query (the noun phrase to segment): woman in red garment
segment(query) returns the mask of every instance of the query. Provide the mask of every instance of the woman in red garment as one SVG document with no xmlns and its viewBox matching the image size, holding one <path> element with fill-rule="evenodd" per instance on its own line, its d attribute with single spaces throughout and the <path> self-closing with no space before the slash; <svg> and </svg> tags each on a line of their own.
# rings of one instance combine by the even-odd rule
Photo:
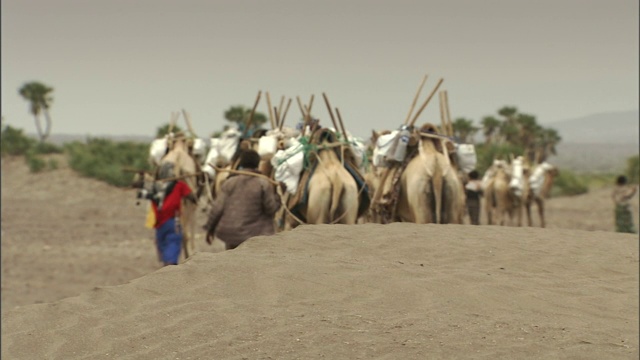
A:
<svg viewBox="0 0 640 360">
<path fill-rule="evenodd" d="M 156 243 L 159 254 L 164 265 L 177 265 L 181 250 L 182 240 L 182 233 L 179 222 L 175 219 L 179 216 L 182 198 L 187 198 L 193 201 L 195 199 L 189 186 L 183 181 L 173 181 L 168 183 L 164 192 L 164 196 L 152 199 L 152 205 L 155 215 L 156 221 L 155 225 L 156 233 Z"/>
</svg>

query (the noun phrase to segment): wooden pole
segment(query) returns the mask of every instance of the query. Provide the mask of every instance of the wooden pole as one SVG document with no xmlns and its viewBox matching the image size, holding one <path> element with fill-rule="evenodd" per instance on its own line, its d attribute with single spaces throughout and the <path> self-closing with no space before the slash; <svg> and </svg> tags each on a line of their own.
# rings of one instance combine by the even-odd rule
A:
<svg viewBox="0 0 640 360">
<path fill-rule="evenodd" d="M 283 109 L 285 97 L 286 96 L 282 95 L 280 103 L 278 109 L 278 113 L 281 117 L 283 113 Z M 276 128 L 279 128 L 280 121 L 279 116 L 276 123 Z"/>
<path fill-rule="evenodd" d="M 310 98 L 309 104 L 308 107 L 308 115 L 311 116 L 311 111 L 313 104 L 314 98 L 314 94 L 312 94 Z"/>
<path fill-rule="evenodd" d="M 448 94 L 446 90 L 444 92 L 444 101 L 446 113 L 446 116 L 448 124 L 448 136 L 452 137 L 453 135 L 453 130 L 451 118 L 449 109 L 448 98 Z"/>
<path fill-rule="evenodd" d="M 349 141 L 348 136 L 346 131 L 338 108 L 336 107 L 335 109 L 340 126 L 343 133 L 344 138 L 347 143 L 349 143 Z"/>
<path fill-rule="evenodd" d="M 267 90 L 266 95 L 266 97 L 268 108 L 269 119 L 271 124 L 271 128 L 274 129 L 275 129 L 275 122 L 273 110 L 271 105 L 271 101 L 269 92 Z"/>
<path fill-rule="evenodd" d="M 412 126 L 414 125 L 418 118 L 421 113 L 427 105 L 444 80 L 441 78 L 436 85 L 428 97 L 420 108 L 417 112 L 412 120 L 409 125 Z"/>
<path fill-rule="evenodd" d="M 439 91 L 439 102 L 440 110 L 441 124 L 440 133 L 444 135 L 446 135 L 447 131 L 447 127 L 445 110 L 444 106 L 444 96 L 443 91 Z"/>
<path fill-rule="evenodd" d="M 244 131 L 242 135 L 244 135 L 241 137 L 245 137 L 253 120 L 253 117 L 258 104 L 261 97 L 261 91 L 259 91 L 256 98 L 254 105 L 246 122 Z"/>
<path fill-rule="evenodd" d="M 176 112 L 172 112 L 171 115 L 168 132 L 167 134 L 171 134 L 175 125 L 176 119 L 177 118 L 176 115 L 177 114 Z"/>
<path fill-rule="evenodd" d="M 192 135 L 197 138 L 197 136 L 192 126 L 190 116 L 186 111 L 185 109 L 182 109 L 182 112 L 184 117 L 187 124 L 187 126 Z"/>
<path fill-rule="evenodd" d="M 276 181 L 265 175 L 260 173 L 256 173 L 248 171 L 238 170 L 225 168 L 221 168 L 216 166 L 212 163 L 209 163 L 210 166 L 214 168 L 217 172 L 228 172 L 236 174 L 241 174 L 259 177 L 263 178 L 268 181 L 272 184 L 275 185 L 279 185 L 279 182 Z"/>
<path fill-rule="evenodd" d="M 275 126 L 274 130 L 279 128 L 279 113 L 278 108 L 274 106 L 274 108 L 273 109 L 276 121 L 276 128 Z"/>
<path fill-rule="evenodd" d="M 279 129 L 282 130 L 286 117 L 287 114 L 292 101 L 292 100 L 290 97 L 286 107 L 284 111 L 284 113 L 281 120 L 279 125 Z"/>
<path fill-rule="evenodd" d="M 306 121 L 307 115 L 305 111 L 304 106 L 302 104 L 299 96 L 297 96 L 296 98 L 301 114 Z"/>
<path fill-rule="evenodd" d="M 428 74 L 425 74 L 421 83 L 414 98 L 405 121 L 404 124 L 408 124 L 416 104 L 420 94 L 423 88 L 428 77 Z"/>
<path fill-rule="evenodd" d="M 339 133 L 340 131 L 336 121 L 327 97 L 325 93 L 323 91 L 322 95 L 324 99 L 326 105 L 331 119 L 334 127 L 335 131 Z"/>
</svg>

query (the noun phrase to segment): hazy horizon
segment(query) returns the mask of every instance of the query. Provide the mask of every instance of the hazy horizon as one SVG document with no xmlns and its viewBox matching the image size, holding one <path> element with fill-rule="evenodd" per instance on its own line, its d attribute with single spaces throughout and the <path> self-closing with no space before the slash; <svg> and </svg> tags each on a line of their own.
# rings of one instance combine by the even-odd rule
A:
<svg viewBox="0 0 640 360">
<path fill-rule="evenodd" d="M 2 0 L 2 114 L 5 123 L 35 133 L 35 126 L 26 101 L 17 94 L 24 82 L 36 80 L 53 87 L 52 134 L 127 135 L 153 136 L 157 127 L 168 122 L 172 111 L 187 109 L 200 136 L 205 137 L 224 126 L 223 111 L 233 105 L 252 106 L 258 91 L 264 92 L 258 111 L 268 113 L 264 94 L 269 90 L 274 107 L 283 95 L 294 98 L 286 122 L 291 125 L 301 117 L 294 97 L 299 96 L 305 102 L 314 94 L 314 114 L 324 123 L 330 123 L 321 93 L 326 92 L 333 107 L 339 108 L 348 130 L 360 136 L 368 135 L 371 129 L 395 128 L 403 122 L 423 74 L 430 74 L 421 99 L 425 98 L 440 77 L 444 79 L 441 89 L 448 92 L 452 118 L 464 117 L 477 121 L 507 105 L 536 116 L 541 125 L 606 112 L 637 111 L 639 99 L 638 2 L 598 0 L 528 1 L 521 0 L 385 1 L 332 1 L 282 0 L 258 3 L 245 0 L 201 1 L 138 0 L 82 1 Z M 437 95 L 421 116 L 419 122 L 440 122 Z"/>
</svg>

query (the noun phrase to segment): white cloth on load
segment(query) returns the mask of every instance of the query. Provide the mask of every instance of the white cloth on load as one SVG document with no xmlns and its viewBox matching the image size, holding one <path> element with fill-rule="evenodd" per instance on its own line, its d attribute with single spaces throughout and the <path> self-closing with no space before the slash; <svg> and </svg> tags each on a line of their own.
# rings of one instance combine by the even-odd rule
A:
<svg viewBox="0 0 640 360">
<path fill-rule="evenodd" d="M 291 146 L 284 150 L 278 150 L 272 158 L 271 161 L 272 166 L 275 168 L 274 177 L 276 181 L 285 183 L 286 187 L 286 191 L 292 194 L 296 193 L 301 173 L 304 166 L 304 156 L 303 145 L 295 139 L 291 139 Z"/>
<path fill-rule="evenodd" d="M 472 144 L 455 144 L 457 161 L 461 170 L 466 174 L 467 174 L 476 168 L 477 162 L 477 158 L 475 150 L 475 146 Z"/>
<path fill-rule="evenodd" d="M 151 165 L 158 166 L 162 158 L 166 154 L 168 145 L 167 139 L 168 138 L 164 137 L 159 139 L 154 139 L 151 144 L 149 154 L 149 161 Z"/>
<path fill-rule="evenodd" d="M 206 144 L 204 140 L 199 138 L 195 138 L 194 141 L 192 149 L 192 153 L 197 159 L 201 159 L 205 157 L 206 153 Z"/>
<path fill-rule="evenodd" d="M 387 158 L 393 157 L 395 148 L 393 145 L 396 139 L 399 135 L 401 131 L 395 130 L 391 132 L 391 133 L 379 136 L 374 147 L 373 151 L 373 155 L 372 164 L 377 167 L 383 166 L 381 167 L 387 166 Z"/>
<path fill-rule="evenodd" d="M 288 148 L 292 146 L 291 139 L 299 136 L 300 132 L 295 129 L 284 127 L 281 129 L 276 129 L 268 130 L 263 137 L 258 138 L 258 148 L 257 153 L 262 157 L 269 156 L 273 156 L 277 149 L 279 141 L 284 141 L 284 149 Z"/>
<path fill-rule="evenodd" d="M 230 128 L 221 134 L 219 138 L 210 138 L 210 148 L 206 158 L 203 170 L 212 177 L 215 176 L 215 169 L 212 168 L 210 164 L 219 162 L 223 166 L 228 165 L 237 149 L 240 139 L 241 134 L 239 130 L 235 128 Z"/>
<path fill-rule="evenodd" d="M 511 179 L 509 186 L 516 196 L 522 195 L 524 185 L 523 164 L 523 158 L 520 156 L 513 160 L 511 166 L 512 166 Z"/>
<path fill-rule="evenodd" d="M 355 158 L 356 162 L 356 166 L 358 166 L 359 170 L 364 171 L 364 164 L 365 166 L 364 160 L 366 156 L 367 147 L 362 139 L 353 137 L 349 137 L 350 147 Z"/>
<path fill-rule="evenodd" d="M 203 167 L 203 171 L 208 174 L 210 178 L 215 177 L 216 172 L 214 168 L 210 164 L 215 163 L 219 155 L 218 146 L 219 148 L 219 144 L 220 138 L 210 138 L 210 149 L 205 160 L 205 163 Z"/>
<path fill-rule="evenodd" d="M 545 179 L 545 173 L 553 168 L 553 166 L 547 162 L 543 162 L 536 167 L 529 178 L 530 188 L 535 196 L 539 196 L 543 186 Z"/>
<path fill-rule="evenodd" d="M 257 152 L 261 157 L 274 155 L 277 149 L 278 142 L 279 140 L 276 134 L 272 134 L 270 135 L 266 134 L 258 139 L 258 148 Z"/>
</svg>

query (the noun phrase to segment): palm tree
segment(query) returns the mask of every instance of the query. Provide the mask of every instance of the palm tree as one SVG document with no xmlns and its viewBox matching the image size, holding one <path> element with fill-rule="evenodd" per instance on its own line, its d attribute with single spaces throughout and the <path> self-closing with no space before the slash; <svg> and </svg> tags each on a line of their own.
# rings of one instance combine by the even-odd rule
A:
<svg viewBox="0 0 640 360">
<path fill-rule="evenodd" d="M 513 120 L 518 112 L 517 107 L 513 107 L 505 106 L 498 110 L 498 114 L 502 116 L 508 120 Z"/>
<path fill-rule="evenodd" d="M 232 106 L 224 112 L 224 118 L 228 121 L 232 122 L 237 123 L 240 130 L 243 130 L 246 125 L 246 123 L 251 112 L 251 109 L 240 105 L 236 106 Z M 255 112 L 253 116 L 252 122 L 249 126 L 250 129 L 256 129 L 260 128 L 263 124 L 267 122 L 267 117 L 263 114 L 259 112 Z"/>
<path fill-rule="evenodd" d="M 171 124 L 167 123 L 157 128 L 156 133 L 156 138 L 160 139 L 164 137 L 165 135 L 169 134 L 169 129 L 171 128 Z M 173 133 L 180 133 L 184 131 L 178 126 L 176 125 L 173 125 L 172 130 Z"/>
<path fill-rule="evenodd" d="M 494 139 L 493 137 L 496 133 L 500 126 L 500 121 L 492 116 L 487 116 L 482 119 L 481 124 L 482 124 L 483 134 L 485 138 L 485 143 L 488 144 L 493 143 Z"/>
<path fill-rule="evenodd" d="M 463 118 L 457 118 L 452 124 L 453 131 L 455 136 L 457 136 L 459 140 L 463 143 L 469 143 L 470 137 L 471 139 L 480 128 L 473 126 L 473 122 L 471 120 Z"/>
<path fill-rule="evenodd" d="M 543 128 L 539 133 L 537 141 L 538 146 L 541 150 L 542 154 L 540 161 L 544 161 L 548 156 L 557 154 L 556 147 L 562 139 L 556 130 L 551 128 Z"/>
<path fill-rule="evenodd" d="M 51 129 L 51 118 L 48 110 L 50 107 L 53 100 L 51 93 L 54 89 L 34 80 L 33 82 L 25 83 L 19 90 L 19 94 L 30 103 L 30 113 L 34 116 L 36 128 L 41 142 L 44 142 L 49 137 Z M 41 114 L 44 114 L 46 122 L 46 126 L 43 133 L 40 117 Z"/>
</svg>

